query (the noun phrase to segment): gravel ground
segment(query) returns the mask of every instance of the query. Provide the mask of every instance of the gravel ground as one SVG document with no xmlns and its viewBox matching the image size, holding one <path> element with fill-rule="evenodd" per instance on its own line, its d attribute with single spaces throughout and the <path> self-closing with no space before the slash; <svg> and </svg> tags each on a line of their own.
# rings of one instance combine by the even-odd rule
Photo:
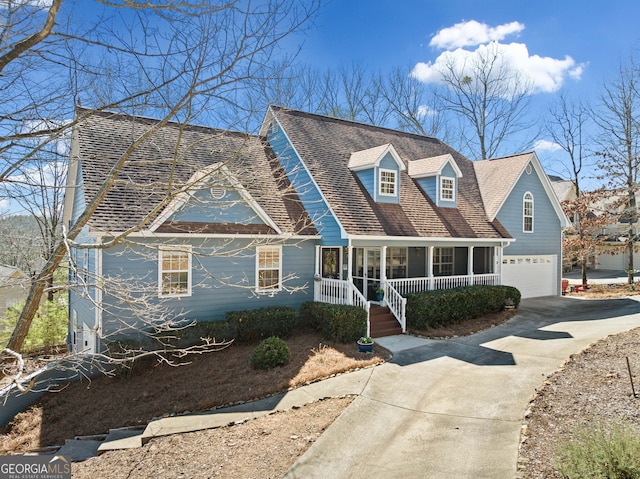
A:
<svg viewBox="0 0 640 479">
<path fill-rule="evenodd" d="M 638 426 L 640 433 L 640 395 L 633 397 L 626 358 L 629 358 L 636 392 L 640 392 L 640 328 L 605 338 L 584 351 L 573 356 L 564 366 L 545 381 L 532 400 L 527 411 L 522 433 L 519 462 L 519 478 L 528 479 L 555 478 L 563 479 L 556 471 L 554 465 L 556 447 L 559 442 L 570 438 L 572 429 L 577 425 L 595 421 L 609 422 L 624 419 Z"/>
<path fill-rule="evenodd" d="M 92 479 L 99 478 L 120 479 L 165 478 L 205 478 L 260 479 L 281 477 L 350 403 L 353 398 L 345 397 L 320 401 L 286 412 L 280 412 L 236 425 L 214 429 L 153 439 L 141 448 L 122 451 L 112 451 L 80 463 L 73 463 L 72 470 L 74 479 Z"/>
</svg>

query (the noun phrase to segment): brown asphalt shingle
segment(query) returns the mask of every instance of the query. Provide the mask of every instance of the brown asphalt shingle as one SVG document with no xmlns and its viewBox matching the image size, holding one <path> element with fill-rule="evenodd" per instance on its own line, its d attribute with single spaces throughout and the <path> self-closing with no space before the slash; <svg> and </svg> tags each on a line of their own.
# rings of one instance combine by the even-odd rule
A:
<svg viewBox="0 0 640 479">
<path fill-rule="evenodd" d="M 490 222 L 485 212 L 473 163 L 438 139 L 343 120 L 276 107 L 272 107 L 274 113 L 333 209 L 341 223 L 350 235 L 379 235 L 435 237 L 498 238 L 506 237 L 504 229 Z M 348 165 L 352 153 L 370 149 L 391 143 L 406 166 L 411 161 L 451 154 L 462 173 L 459 184 L 457 209 L 439 208 L 426 196 L 413 179 L 404 170 L 400 175 L 400 205 L 396 206 L 373 202 L 365 192 L 355 173 L 349 170 Z"/>
<path fill-rule="evenodd" d="M 90 229 L 99 232 L 122 232 L 136 227 L 145 220 L 148 228 L 162 211 L 151 212 L 186 185 L 195 173 L 210 165 L 222 163 L 283 232 L 295 234 L 316 234 L 315 229 L 269 148 L 260 137 L 241 133 L 218 130 L 210 128 L 169 123 L 136 148 L 114 185 L 89 222 Z M 105 112 L 95 112 L 81 108 L 78 114 L 89 115 L 77 128 L 78 152 L 85 189 L 85 201 L 89 201 L 97 192 L 117 161 L 140 136 L 159 123 L 155 120 Z M 270 227 L 216 225 L 202 224 L 164 225 L 159 231 L 176 232 L 180 229 L 208 232 L 246 232 L 275 233 Z"/>
</svg>

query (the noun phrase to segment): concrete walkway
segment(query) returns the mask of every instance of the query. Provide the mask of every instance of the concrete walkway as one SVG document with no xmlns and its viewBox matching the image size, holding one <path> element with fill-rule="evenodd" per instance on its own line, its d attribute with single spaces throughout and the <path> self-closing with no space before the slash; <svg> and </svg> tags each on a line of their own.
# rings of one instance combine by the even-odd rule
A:
<svg viewBox="0 0 640 479">
<path fill-rule="evenodd" d="M 468 337 L 444 341 L 433 341 L 401 336 L 378 339 L 380 343 L 394 352 L 393 360 L 375 368 L 359 396 L 297 462 L 287 474 L 285 478 L 434 478 L 515 479 L 520 431 L 525 409 L 536 388 L 570 356 L 606 336 L 640 326 L 640 303 L 633 299 L 591 301 L 569 298 L 524 299 L 517 315 L 505 324 Z"/>
</svg>

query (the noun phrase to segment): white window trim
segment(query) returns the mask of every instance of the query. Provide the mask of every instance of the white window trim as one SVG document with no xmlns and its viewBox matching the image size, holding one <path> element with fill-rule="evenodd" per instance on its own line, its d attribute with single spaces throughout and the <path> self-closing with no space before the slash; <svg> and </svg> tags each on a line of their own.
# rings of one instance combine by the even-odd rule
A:
<svg viewBox="0 0 640 479">
<path fill-rule="evenodd" d="M 378 173 L 378 195 L 380 196 L 393 197 L 397 197 L 398 191 L 398 173 L 396 170 L 379 168 Z M 393 174 L 394 179 L 393 183 L 394 193 L 386 193 L 382 192 L 382 173 L 389 173 Z M 390 182 L 385 182 L 385 184 L 390 184 Z"/>
<path fill-rule="evenodd" d="M 451 246 L 441 246 L 439 247 L 435 247 L 433 252 L 432 267 L 432 272 L 435 276 L 436 265 L 440 268 L 444 265 L 451 265 L 451 275 L 442 275 L 440 271 L 438 276 L 450 276 L 454 275 L 455 271 L 455 247 Z M 437 253 L 441 253 L 445 249 L 451 249 L 451 262 L 442 262 L 442 255 Z"/>
<path fill-rule="evenodd" d="M 456 178 L 452 177 L 442 176 L 440 178 L 440 200 L 448 202 L 456 202 Z M 445 198 L 443 194 L 444 190 L 444 180 L 450 180 L 452 184 L 451 193 L 452 191 L 452 198 Z"/>
<path fill-rule="evenodd" d="M 282 246 L 278 245 L 279 246 L 260 246 L 256 247 L 255 264 L 255 292 L 262 294 L 270 294 L 278 292 L 282 290 L 282 267 L 283 261 L 282 250 Z M 261 271 L 259 261 L 260 252 L 270 250 L 274 250 L 278 251 L 278 283 L 276 288 L 260 288 L 260 281 L 259 276 Z"/>
<path fill-rule="evenodd" d="M 162 298 L 181 297 L 190 297 L 192 294 L 192 250 L 191 246 L 176 246 L 172 247 L 167 246 L 163 247 L 160 247 L 158 251 L 158 296 Z M 163 259 L 163 252 L 172 253 L 177 251 L 188 253 L 187 290 L 185 293 L 164 294 L 162 290 L 163 286 L 162 275 L 165 272 L 162 267 Z"/>
<path fill-rule="evenodd" d="M 535 213 L 534 206 L 534 195 L 528 191 L 523 194 L 522 211 L 522 227 L 523 233 L 534 233 L 534 217 Z M 527 201 L 531 203 L 531 216 L 525 214 L 526 206 Z M 526 229 L 525 219 L 529 217 L 531 218 L 531 230 Z M 530 197 L 530 199 L 527 199 L 528 194 Z"/>
</svg>

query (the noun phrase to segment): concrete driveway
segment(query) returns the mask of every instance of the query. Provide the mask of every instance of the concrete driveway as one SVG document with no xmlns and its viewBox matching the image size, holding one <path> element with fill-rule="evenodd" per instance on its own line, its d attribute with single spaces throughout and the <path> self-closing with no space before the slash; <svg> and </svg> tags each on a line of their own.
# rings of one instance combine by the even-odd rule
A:
<svg viewBox="0 0 640 479">
<path fill-rule="evenodd" d="M 632 299 L 588 301 L 579 299 L 557 297 L 523 300 L 518 315 L 502 325 L 472 336 L 444 341 L 432 341 L 403 336 L 380 339 L 380 343 L 394 352 L 394 360 L 371 370 L 370 377 L 354 401 L 287 473 L 286 478 L 470 478 L 511 479 L 515 478 L 519 436 L 525 409 L 536 388 L 570 356 L 603 337 L 640 326 L 640 303 Z"/>
</svg>

